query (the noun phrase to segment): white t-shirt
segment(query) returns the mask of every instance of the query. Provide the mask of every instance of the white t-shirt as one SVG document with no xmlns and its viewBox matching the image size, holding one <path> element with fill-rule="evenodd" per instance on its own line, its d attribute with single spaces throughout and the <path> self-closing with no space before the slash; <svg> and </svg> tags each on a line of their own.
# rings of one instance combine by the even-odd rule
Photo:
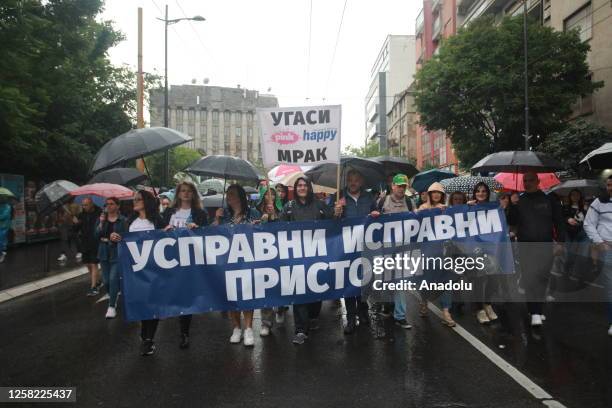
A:
<svg viewBox="0 0 612 408">
<path fill-rule="evenodd" d="M 187 221 L 191 215 L 191 209 L 179 209 L 171 216 L 169 224 L 175 228 L 183 228 L 187 225 Z"/>
<path fill-rule="evenodd" d="M 145 231 L 154 230 L 155 228 L 154 224 L 150 221 L 147 219 L 136 218 L 132 223 L 129 228 L 129 232 L 134 232 Z"/>
</svg>

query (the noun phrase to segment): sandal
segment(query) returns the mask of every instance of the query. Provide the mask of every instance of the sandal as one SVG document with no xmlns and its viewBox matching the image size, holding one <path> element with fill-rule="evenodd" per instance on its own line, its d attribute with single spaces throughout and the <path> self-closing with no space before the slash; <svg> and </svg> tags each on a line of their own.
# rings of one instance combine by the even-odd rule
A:
<svg viewBox="0 0 612 408">
<path fill-rule="evenodd" d="M 442 324 L 443 324 L 451 328 L 456 326 L 456 323 L 452 318 L 450 314 L 451 313 L 444 313 L 443 315 L 443 319 L 441 320 Z"/>
</svg>

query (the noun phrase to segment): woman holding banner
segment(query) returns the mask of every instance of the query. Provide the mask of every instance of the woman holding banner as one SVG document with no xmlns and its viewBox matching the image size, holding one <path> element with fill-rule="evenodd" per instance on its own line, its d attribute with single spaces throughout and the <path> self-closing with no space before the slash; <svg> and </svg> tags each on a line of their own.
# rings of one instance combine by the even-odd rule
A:
<svg viewBox="0 0 612 408">
<path fill-rule="evenodd" d="M 495 277 L 491 275 L 487 275 L 485 270 L 484 276 L 476 276 L 474 280 L 474 292 L 477 299 L 476 305 L 478 310 L 476 316 L 477 319 L 480 324 L 485 324 L 498 319 L 497 315 L 493 309 L 491 304 L 491 300 L 496 290 L 497 284 Z M 490 188 L 485 182 L 480 182 L 473 188 L 473 200 L 467 204 L 473 205 L 484 204 L 490 202 Z"/>
<path fill-rule="evenodd" d="M 298 178 L 294 184 L 294 190 L 295 198 L 287 203 L 284 207 L 280 215 L 280 221 L 306 221 L 328 219 L 332 218 L 333 214 L 333 209 L 321 201 L 315 199 L 312 183 L 307 177 L 303 176 Z M 294 304 L 293 309 L 295 328 L 295 335 L 292 341 L 297 345 L 303 344 L 308 337 L 309 330 L 314 330 L 318 328 L 318 319 L 321 308 L 321 301 L 305 304 Z"/>
<path fill-rule="evenodd" d="M 165 210 L 162 216 L 164 228 L 166 231 L 178 228 L 185 228 L 192 229 L 206 226 L 208 223 L 207 213 L 202 207 L 198 192 L 194 184 L 190 182 L 184 181 L 177 185 L 175 192 L 175 199 L 173 205 Z M 189 347 L 189 335 L 192 318 L 192 315 L 181 315 L 179 318 L 181 337 L 180 348 L 185 349 Z"/>
<path fill-rule="evenodd" d="M 256 210 L 249 208 L 247 195 L 243 187 L 238 184 L 231 184 L 226 191 L 227 208 L 219 208 L 216 213 L 215 225 L 219 225 L 223 224 L 230 225 L 248 224 L 253 223 L 259 220 L 259 214 Z M 233 331 L 230 339 L 230 343 L 235 344 L 239 343 L 243 338 L 243 333 L 241 328 L 241 311 L 230 311 L 229 315 L 233 325 Z M 253 310 L 242 310 L 245 322 L 244 339 L 244 346 L 250 347 L 254 345 L 254 336 L 252 327 L 253 317 Z"/>
</svg>

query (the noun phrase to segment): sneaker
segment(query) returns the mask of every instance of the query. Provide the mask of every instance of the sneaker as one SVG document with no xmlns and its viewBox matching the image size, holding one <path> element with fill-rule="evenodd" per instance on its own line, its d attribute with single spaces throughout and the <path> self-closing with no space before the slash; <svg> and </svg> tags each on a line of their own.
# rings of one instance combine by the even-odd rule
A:
<svg viewBox="0 0 612 408">
<path fill-rule="evenodd" d="M 300 332 L 300 333 L 295 334 L 295 335 L 292 340 L 292 343 L 297 345 L 301 345 L 305 343 L 305 342 L 308 337 L 305 333 Z"/>
<path fill-rule="evenodd" d="M 479 310 L 476 315 L 476 317 L 479 323 L 481 324 L 485 324 L 490 322 L 490 320 L 485 310 Z"/>
<path fill-rule="evenodd" d="M 281 311 L 276 313 L 276 323 L 280 325 L 283 325 L 285 320 L 285 312 L 283 311 Z"/>
<path fill-rule="evenodd" d="M 611 336 L 612 336 L 612 324 L 611 324 L 608 331 L 608 335 Z"/>
<path fill-rule="evenodd" d="M 68 258 L 67 257 L 65 254 L 61 254 L 57 259 L 57 261 L 62 262 L 66 262 Z"/>
<path fill-rule="evenodd" d="M 246 328 L 244 332 L 244 338 L 243 343 L 245 347 L 250 347 L 254 346 L 254 338 L 253 329 L 251 328 Z"/>
<path fill-rule="evenodd" d="M 8 254 L 4 251 L 0 253 L 0 263 L 4 262 L 6 257 L 6 254 Z"/>
<path fill-rule="evenodd" d="M 104 285 L 102 281 L 98 281 L 96 284 L 96 287 L 99 291 Z"/>
<path fill-rule="evenodd" d="M 540 315 L 543 322 L 546 320 L 546 316 L 542 314 L 543 315 Z"/>
<path fill-rule="evenodd" d="M 270 332 L 270 327 L 263 325 L 261 328 L 260 332 L 260 336 L 263 337 L 269 336 Z"/>
<path fill-rule="evenodd" d="M 347 323 L 344 328 L 344 333 L 345 335 L 349 335 L 354 333 L 356 327 L 356 323 L 355 319 L 349 319 L 348 318 Z"/>
<path fill-rule="evenodd" d="M 493 321 L 498 319 L 498 317 L 491 305 L 484 305 L 484 310 L 487 316 L 490 321 Z"/>
<path fill-rule="evenodd" d="M 141 350 L 141 354 L 142 356 L 146 356 L 153 355 L 155 352 L 155 345 L 152 339 L 146 339 L 142 341 Z"/>
<path fill-rule="evenodd" d="M 309 329 L 311 330 L 315 330 L 319 329 L 319 320 L 316 318 L 312 318 L 314 319 L 310 319 L 309 325 Z"/>
<path fill-rule="evenodd" d="M 543 323 L 541 315 L 537 314 L 533 314 L 532 316 L 531 314 L 531 326 L 534 327 L 538 326 L 542 326 Z"/>
<path fill-rule="evenodd" d="M 105 318 L 108 319 L 114 319 L 116 316 L 117 315 L 116 308 L 114 307 L 109 306 L 106 313 Z"/>
<path fill-rule="evenodd" d="M 75 258 L 78 262 L 79 261 L 82 259 L 82 253 L 78 252 L 75 256 Z"/>
<path fill-rule="evenodd" d="M 95 287 L 88 289 L 86 296 L 87 295 L 88 297 L 97 296 L 99 294 L 99 290 Z"/>
<path fill-rule="evenodd" d="M 181 341 L 179 345 L 180 350 L 181 349 L 185 349 L 189 348 L 189 336 L 186 334 L 181 334 Z"/>
<path fill-rule="evenodd" d="M 399 319 L 394 319 L 395 325 L 396 325 L 404 329 L 411 329 L 412 327 L 412 325 L 408 323 L 406 319 L 404 317 L 404 319 L 397 320 Z"/>
<path fill-rule="evenodd" d="M 235 344 L 241 343 L 240 342 L 242 338 L 242 330 L 239 328 L 235 328 L 234 327 L 233 332 L 230 338 L 230 343 Z"/>
</svg>

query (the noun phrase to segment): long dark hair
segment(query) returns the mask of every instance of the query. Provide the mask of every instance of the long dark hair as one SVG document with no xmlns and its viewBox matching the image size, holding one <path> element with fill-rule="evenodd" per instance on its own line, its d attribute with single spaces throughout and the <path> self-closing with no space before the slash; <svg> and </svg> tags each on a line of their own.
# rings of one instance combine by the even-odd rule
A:
<svg viewBox="0 0 612 408">
<path fill-rule="evenodd" d="M 572 201 L 571 196 L 573 192 L 577 192 L 579 194 L 579 198 L 578 203 L 579 210 L 583 210 L 585 206 L 584 199 L 581 191 L 577 189 L 573 189 L 569 192 L 568 197 L 568 199 L 570 207 L 573 205 Z"/>
<path fill-rule="evenodd" d="M 175 193 L 174 202 L 172 206 L 174 208 L 179 208 L 181 205 L 181 201 L 179 197 L 179 193 L 182 186 L 187 186 L 192 192 L 191 209 L 202 209 L 202 205 L 196 186 L 192 183 L 187 181 L 183 181 L 176 185 Z"/>
<path fill-rule="evenodd" d="M 451 193 L 448 198 L 448 206 L 453 206 L 453 200 L 455 196 L 461 196 L 462 204 L 467 204 L 467 199 L 466 194 L 460 191 L 456 191 L 452 193 Z"/>
<path fill-rule="evenodd" d="M 297 178 L 294 183 L 294 198 L 296 202 L 297 202 L 299 198 L 297 194 L 297 186 L 300 181 L 304 181 L 307 185 L 306 205 L 310 205 L 314 200 L 314 193 L 312 185 L 312 183 L 308 177 L 304 176 Z"/>
<path fill-rule="evenodd" d="M 247 216 L 249 207 L 248 206 L 248 202 L 247 195 L 244 189 L 241 185 L 237 184 L 232 184 L 227 188 L 226 193 L 226 197 L 233 190 L 238 196 L 240 201 L 241 211 L 244 216 Z M 232 217 L 235 215 L 232 207 L 228 203 L 227 208 L 229 212 Z"/>
<path fill-rule="evenodd" d="M 491 194 L 489 186 L 484 182 L 478 182 L 474 187 L 472 193 L 472 197 L 475 201 L 476 199 L 476 194 L 477 190 L 481 187 L 484 187 L 487 195 L 486 202 L 489 202 L 490 200 L 490 196 Z"/>
<path fill-rule="evenodd" d="M 158 219 L 159 215 L 159 205 L 158 200 L 151 192 L 144 190 L 138 190 L 136 194 L 140 194 L 141 198 L 143 199 L 143 203 L 145 214 L 146 219 L 153 223 L 155 225 Z"/>
</svg>

